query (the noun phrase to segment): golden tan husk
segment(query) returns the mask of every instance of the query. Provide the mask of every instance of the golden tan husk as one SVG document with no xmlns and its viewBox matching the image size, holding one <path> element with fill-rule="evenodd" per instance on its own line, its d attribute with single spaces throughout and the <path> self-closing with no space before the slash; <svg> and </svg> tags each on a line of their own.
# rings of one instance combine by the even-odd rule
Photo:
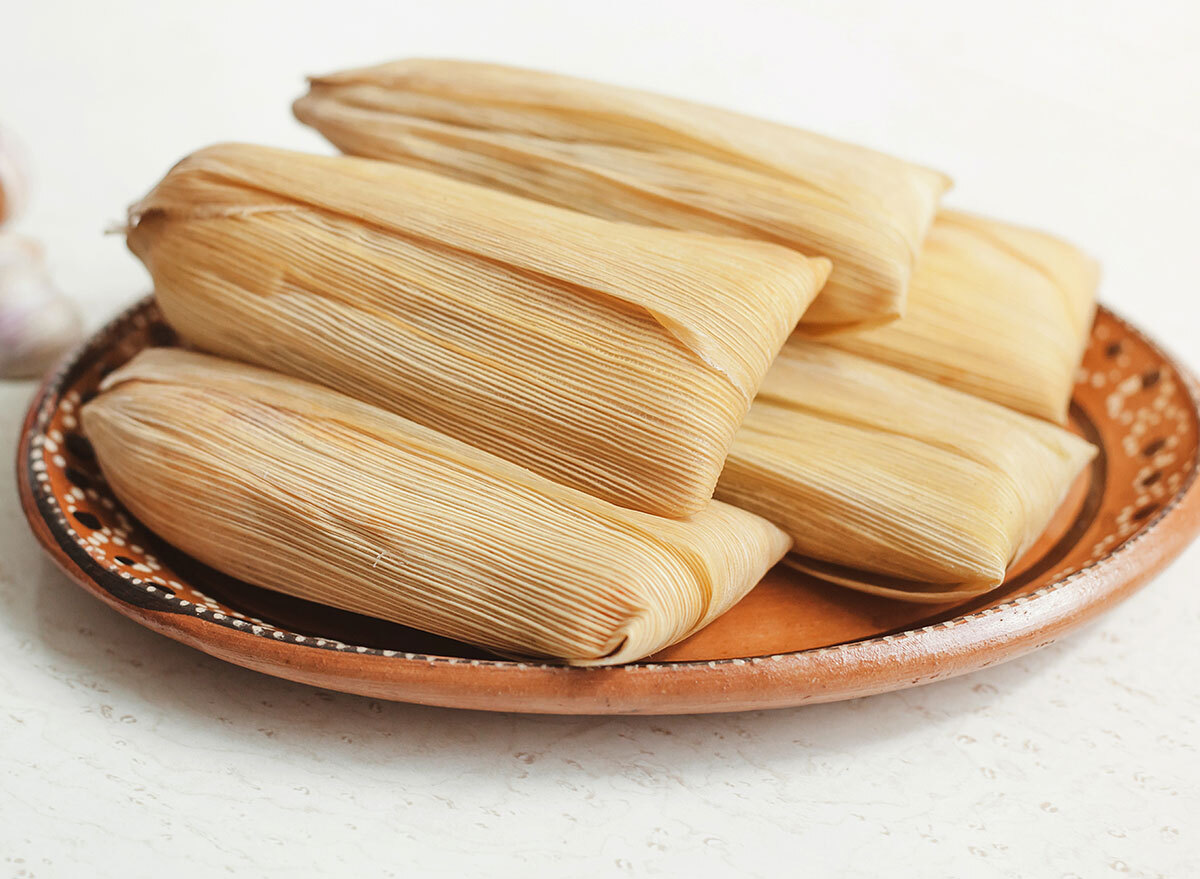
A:
<svg viewBox="0 0 1200 879">
<path fill-rule="evenodd" d="M 730 441 L 767 368 L 828 273 L 828 264 L 777 246 L 606 221 L 389 163 L 302 154 L 253 146 L 224 145 L 200 151 L 182 162 L 131 212 L 128 244 L 151 271 L 161 309 L 185 341 L 201 349 L 313 380 L 438 429 L 566 484 L 642 511 L 677 516 L 699 511 L 711 495 Z"/>
<path fill-rule="evenodd" d="M 715 501 L 689 520 L 663 519 L 621 508 L 541 477 L 415 423 L 322 387 L 226 360 L 176 349 L 150 349 L 105 379 L 103 393 L 81 410 L 84 427 L 113 492 L 140 520 L 173 545 L 229 575 L 294 596 L 377 617 L 511 654 L 589 665 L 630 662 L 685 637 L 733 605 L 787 549 L 788 538 L 764 519 Z"/>
<path fill-rule="evenodd" d="M 733 444 L 715 496 L 773 521 L 793 537 L 794 563 L 815 574 L 863 590 L 912 600 L 938 601 L 978 594 L 1001 584 L 1008 566 L 1042 533 L 1079 473 L 1096 452 L 1090 444 L 1058 427 L 896 369 L 811 341 L 794 339 L 782 350 Z"/>
<path fill-rule="evenodd" d="M 949 181 L 944 175 L 877 152 L 791 127 L 677 99 L 564 76 L 475 62 L 412 59 L 312 78 L 310 92 L 294 104 L 297 118 L 317 129 L 344 152 L 406 164 L 615 220 L 761 239 L 834 261 L 830 281 L 803 319 L 802 327 L 811 332 L 839 331 L 888 322 L 901 314 L 914 260 Z"/>
<path fill-rule="evenodd" d="M 945 211 L 939 213 L 916 265 L 904 317 L 886 327 L 828 338 L 830 345 L 892 365 L 1023 412 L 1061 424 L 1065 422 L 1077 370 L 1093 321 L 1099 270 L 1093 260 L 1069 244 L 1042 232 L 958 212 Z"/>
</svg>

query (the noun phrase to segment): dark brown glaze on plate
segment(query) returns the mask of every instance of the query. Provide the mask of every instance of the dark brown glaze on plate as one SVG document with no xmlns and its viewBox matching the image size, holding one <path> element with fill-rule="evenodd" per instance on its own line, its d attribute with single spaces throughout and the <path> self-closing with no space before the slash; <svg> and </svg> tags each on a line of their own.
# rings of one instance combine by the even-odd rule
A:
<svg viewBox="0 0 1200 879">
<path fill-rule="evenodd" d="M 372 697 L 472 709 L 578 714 L 699 713 L 782 707 L 875 694 L 962 674 L 1018 656 L 1047 644 L 1131 594 L 1174 558 L 1200 529 L 1200 487 L 1196 486 L 1200 396 L 1191 376 L 1136 329 L 1101 308 L 1074 394 L 1070 426 L 1102 449 L 1038 543 L 1014 566 L 1005 585 L 985 596 L 948 605 L 909 604 L 845 590 L 777 566 L 739 605 L 698 634 L 642 662 L 616 668 L 579 669 L 497 659 L 467 645 L 250 586 L 213 571 L 162 543 L 129 516 L 111 496 L 77 422 L 79 407 L 93 395 L 101 378 L 143 348 L 176 341 L 148 298 L 105 326 L 46 380 L 33 401 L 23 426 L 17 464 L 22 503 L 35 535 L 64 571 L 89 592 L 141 624 L 227 661 L 292 680 Z"/>
</svg>

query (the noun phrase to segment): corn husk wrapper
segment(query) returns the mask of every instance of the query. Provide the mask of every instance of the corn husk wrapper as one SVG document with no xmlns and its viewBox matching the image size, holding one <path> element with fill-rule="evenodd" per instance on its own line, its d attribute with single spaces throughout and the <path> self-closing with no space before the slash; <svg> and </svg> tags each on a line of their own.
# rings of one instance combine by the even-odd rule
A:
<svg viewBox="0 0 1200 879">
<path fill-rule="evenodd" d="M 828 344 L 902 368 L 1037 417 L 1065 424 L 1077 368 L 1090 335 L 1098 276 L 1097 264 L 1073 246 L 1041 232 L 959 212 L 944 211 L 938 215 L 917 263 L 904 318 L 892 324 L 859 334 L 831 337 Z"/>
<path fill-rule="evenodd" d="M 886 155 L 784 125 L 663 96 L 552 74 L 472 62 L 415 59 L 312 78 L 310 93 L 295 103 L 295 114 L 345 152 L 407 164 L 611 219 L 766 240 L 834 261 L 830 280 L 800 326 L 812 332 L 839 331 L 887 322 L 901 315 L 914 259 L 949 180 L 944 175 Z"/>
<path fill-rule="evenodd" d="M 501 653 L 596 665 L 630 662 L 685 637 L 731 607 L 786 551 L 789 541 L 780 530 L 757 516 L 715 501 L 689 520 L 671 520 L 630 511 L 560 485 L 430 429 L 322 387 L 226 360 L 176 349 L 150 349 L 105 379 L 102 394 L 83 408 L 83 425 L 114 493 L 139 519 L 169 542 L 208 565 L 258 586 L 481 645 Z"/>
<path fill-rule="evenodd" d="M 733 444 L 716 497 L 768 518 L 787 531 L 794 541 L 792 563 L 812 574 L 866 591 L 918 601 L 943 601 L 982 593 L 1002 583 L 1007 568 L 1044 530 L 1079 473 L 1095 454 L 1093 446 L 1063 429 L 885 365 L 811 341 L 794 339 L 783 349 Z"/>
<path fill-rule="evenodd" d="M 731 439 L 773 358 L 823 281 L 829 264 L 773 245 L 613 223 L 393 164 L 351 158 L 314 156 L 252 146 L 227 145 L 206 149 L 182 161 L 132 212 L 127 242 L 151 272 L 162 311 L 184 340 L 195 347 L 318 382 L 445 432 L 552 478 L 619 504 L 661 515 L 682 516 L 699 510 L 710 497 Z"/>
</svg>

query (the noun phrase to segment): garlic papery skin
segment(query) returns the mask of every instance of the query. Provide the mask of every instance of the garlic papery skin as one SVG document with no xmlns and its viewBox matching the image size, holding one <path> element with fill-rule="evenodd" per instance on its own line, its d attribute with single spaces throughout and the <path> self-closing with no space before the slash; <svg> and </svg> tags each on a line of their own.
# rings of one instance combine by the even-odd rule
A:
<svg viewBox="0 0 1200 879">
<path fill-rule="evenodd" d="M 14 219 L 23 211 L 28 199 L 28 178 L 24 156 L 24 152 L 13 136 L 0 128 L 0 227 Z"/>
<path fill-rule="evenodd" d="M 30 239 L 9 234 L 0 234 L 0 379 L 36 378 L 50 368 L 65 351 L 80 339 L 81 322 L 76 306 L 54 286 L 45 269 L 41 247 Z"/>
</svg>

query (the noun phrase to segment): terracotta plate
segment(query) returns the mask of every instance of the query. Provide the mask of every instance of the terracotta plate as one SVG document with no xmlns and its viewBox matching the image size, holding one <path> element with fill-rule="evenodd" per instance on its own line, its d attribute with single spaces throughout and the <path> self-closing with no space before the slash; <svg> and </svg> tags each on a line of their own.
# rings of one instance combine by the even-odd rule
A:
<svg viewBox="0 0 1200 879">
<path fill-rule="evenodd" d="M 672 713 L 736 711 L 851 698 L 929 682 L 1010 659 L 1046 644 L 1132 593 L 1181 551 L 1200 526 L 1200 490 L 1197 486 L 1198 390 L 1190 376 L 1142 334 L 1105 310 L 1099 314 L 1074 397 L 1071 426 L 1102 449 L 1038 544 L 1014 568 L 1007 584 L 982 599 L 940 606 L 899 603 L 830 586 L 778 568 L 733 610 L 703 631 L 647 661 L 619 668 L 579 669 L 498 660 L 463 644 L 261 590 L 220 575 L 166 546 L 131 518 L 112 498 L 78 427 L 77 409 L 92 396 L 101 377 L 144 347 L 175 342 L 151 300 L 144 300 L 99 332 L 44 383 L 28 414 L 19 447 L 18 471 L 25 512 L 38 539 L 64 570 L 86 590 L 141 624 L 228 661 L 293 680 L 372 697 L 478 709 L 556 713 Z"/>
</svg>

